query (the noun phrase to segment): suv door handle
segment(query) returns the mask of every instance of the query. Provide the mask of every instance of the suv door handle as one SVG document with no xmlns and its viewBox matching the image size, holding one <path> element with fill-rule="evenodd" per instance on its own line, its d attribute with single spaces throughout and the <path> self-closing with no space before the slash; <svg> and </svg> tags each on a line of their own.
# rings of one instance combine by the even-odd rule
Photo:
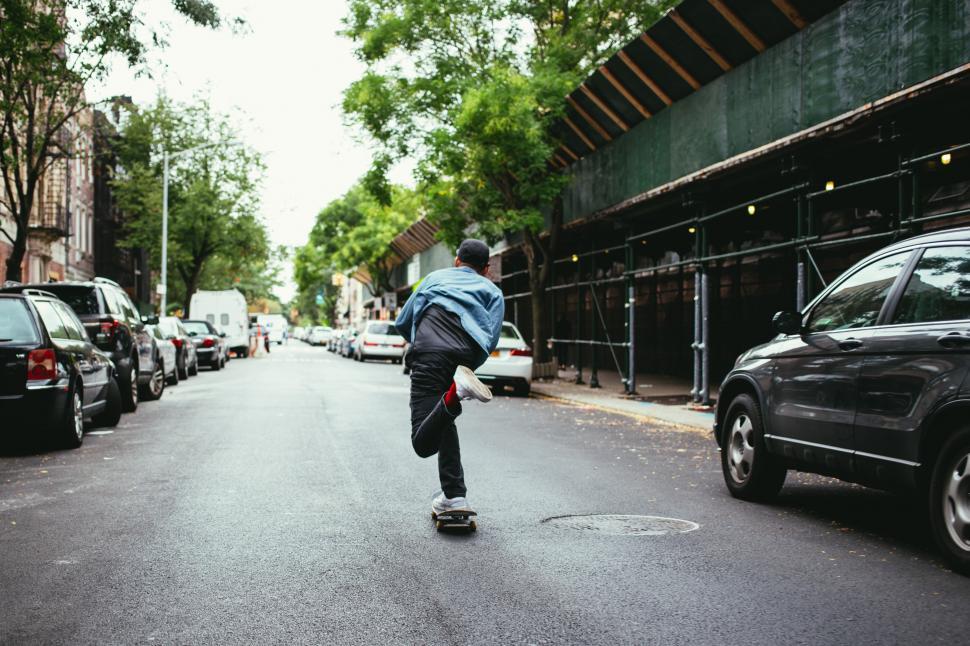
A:
<svg viewBox="0 0 970 646">
<path fill-rule="evenodd" d="M 855 338 L 848 338 L 837 343 L 841 350 L 846 351 L 854 350 L 862 347 L 864 343 L 860 340 Z"/>
<path fill-rule="evenodd" d="M 952 348 L 970 345 L 970 334 L 958 331 L 952 331 L 937 338 L 937 343 L 946 348 Z"/>
</svg>

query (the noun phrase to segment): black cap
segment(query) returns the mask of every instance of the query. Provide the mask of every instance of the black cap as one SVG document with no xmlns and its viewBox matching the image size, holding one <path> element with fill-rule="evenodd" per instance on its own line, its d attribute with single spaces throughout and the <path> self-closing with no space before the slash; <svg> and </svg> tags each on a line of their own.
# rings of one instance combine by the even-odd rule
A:
<svg viewBox="0 0 970 646">
<path fill-rule="evenodd" d="M 477 269 L 482 270 L 487 266 L 489 259 L 489 248 L 487 244 L 480 240 L 476 239 L 466 239 L 460 245 L 457 252 L 457 256 L 460 261 Z"/>
</svg>

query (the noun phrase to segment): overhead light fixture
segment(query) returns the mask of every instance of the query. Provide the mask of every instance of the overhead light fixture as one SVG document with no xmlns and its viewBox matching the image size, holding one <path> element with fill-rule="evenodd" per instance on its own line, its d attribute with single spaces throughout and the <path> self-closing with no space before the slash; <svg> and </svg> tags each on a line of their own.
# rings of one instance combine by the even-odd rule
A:
<svg viewBox="0 0 970 646">
<path fill-rule="evenodd" d="M 949 153 L 945 153 L 941 155 L 940 160 L 943 165 L 949 165 L 951 161 L 951 154 Z"/>
<path fill-rule="evenodd" d="M 578 262 L 579 258 L 580 257 L 576 254 L 572 254 L 571 259 L 573 263 Z"/>
<path fill-rule="evenodd" d="M 826 191 L 830 191 L 834 189 L 835 188 L 835 184 L 833 180 L 827 180 L 825 184 L 825 189 Z"/>
<path fill-rule="evenodd" d="M 747 213 L 750 215 L 754 215 L 756 211 L 756 206 L 753 204 L 751 204 L 747 206 Z"/>
<path fill-rule="evenodd" d="M 696 227 L 692 226 L 688 228 L 688 232 L 691 234 L 695 234 L 696 232 Z"/>
<path fill-rule="evenodd" d="M 645 240 L 641 240 L 641 244 L 644 245 L 648 244 L 647 243 L 647 241 Z"/>
</svg>

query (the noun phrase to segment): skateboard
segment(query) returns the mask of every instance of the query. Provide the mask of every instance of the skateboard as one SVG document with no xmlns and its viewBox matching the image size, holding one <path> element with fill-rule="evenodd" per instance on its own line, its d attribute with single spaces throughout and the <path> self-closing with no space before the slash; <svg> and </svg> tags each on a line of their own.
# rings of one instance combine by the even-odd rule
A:
<svg viewBox="0 0 970 646">
<path fill-rule="evenodd" d="M 457 510 L 440 513 L 431 512 L 437 531 L 458 529 L 470 531 L 477 531 L 476 512 L 469 510 Z"/>
</svg>

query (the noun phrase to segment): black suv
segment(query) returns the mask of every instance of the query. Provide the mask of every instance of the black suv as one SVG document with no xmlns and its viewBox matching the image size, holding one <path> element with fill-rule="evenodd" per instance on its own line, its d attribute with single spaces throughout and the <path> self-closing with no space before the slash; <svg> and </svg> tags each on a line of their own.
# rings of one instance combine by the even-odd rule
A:
<svg viewBox="0 0 970 646">
<path fill-rule="evenodd" d="M 138 406 L 138 383 L 147 384 L 151 377 L 154 357 L 157 353 L 154 340 L 146 331 L 137 309 L 125 291 L 116 282 L 102 278 L 96 278 L 89 282 L 63 282 L 26 285 L 7 285 L 3 291 L 9 292 L 27 289 L 40 289 L 54 294 L 71 307 L 83 323 L 89 336 L 99 348 L 108 353 L 116 367 L 118 383 L 121 390 L 123 407 L 126 412 L 133 412 Z"/>
<path fill-rule="evenodd" d="M 826 474 L 875 487 L 916 491 L 927 501 L 934 540 L 957 570 L 970 574 L 970 348 L 970 227 L 919 236 L 892 244 L 855 265 L 825 289 L 803 312 L 778 312 L 773 321 L 778 337 L 741 355 L 720 388 L 715 428 L 726 485 L 734 497 L 767 500 L 779 491 L 789 468 Z"/>
<path fill-rule="evenodd" d="M 68 306 L 49 292 L 26 288 L 21 294 L 0 294 L 0 412 L 4 433 L 53 431 L 59 444 L 76 449 L 83 441 L 84 419 L 91 418 L 99 425 L 115 426 L 121 417 L 121 397 L 114 375 L 115 368 L 108 356 L 91 343 L 82 324 Z"/>
</svg>

